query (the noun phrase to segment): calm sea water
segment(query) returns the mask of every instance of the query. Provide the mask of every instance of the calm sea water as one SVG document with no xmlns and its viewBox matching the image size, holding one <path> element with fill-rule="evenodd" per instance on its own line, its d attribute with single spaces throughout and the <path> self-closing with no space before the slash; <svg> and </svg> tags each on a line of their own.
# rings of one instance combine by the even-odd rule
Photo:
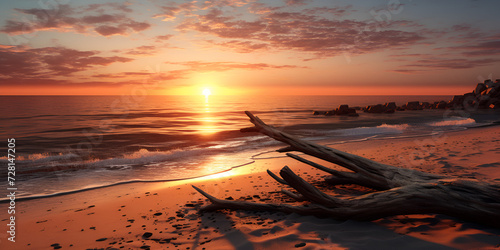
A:
<svg viewBox="0 0 500 250">
<path fill-rule="evenodd" d="M 238 129 L 251 126 L 243 111 L 249 110 L 269 124 L 311 140 L 341 143 L 347 141 L 389 137 L 414 136 L 442 131 L 462 129 L 491 123 L 499 119 L 498 111 L 476 111 L 452 113 L 440 110 L 406 111 L 389 114 L 374 114 L 360 113 L 360 117 L 338 117 L 312 116 L 312 110 L 330 110 L 342 104 L 353 106 L 363 106 L 394 101 L 399 105 L 412 101 L 429 101 L 450 100 L 450 96 L 266 96 L 262 97 L 232 96 L 216 97 L 151 96 L 141 97 L 119 96 L 0 96 L 1 114 L 0 132 L 1 144 L 0 164 L 6 166 L 7 138 L 16 138 L 16 155 L 18 196 L 44 196 L 65 192 L 134 181 L 170 180 L 189 178 L 215 173 L 251 163 L 261 153 L 280 147 L 279 143 L 257 133 L 240 133 Z M 0 174 L 6 177 L 6 170 Z"/>
</svg>

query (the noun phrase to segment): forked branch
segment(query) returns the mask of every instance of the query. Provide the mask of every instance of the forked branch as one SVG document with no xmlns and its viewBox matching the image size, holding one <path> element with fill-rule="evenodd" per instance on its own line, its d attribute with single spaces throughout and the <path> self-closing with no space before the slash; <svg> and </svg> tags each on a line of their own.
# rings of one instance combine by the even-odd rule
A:
<svg viewBox="0 0 500 250">
<path fill-rule="evenodd" d="M 222 209 L 269 211 L 276 211 L 309 215 L 326 216 L 338 219 L 372 220 L 388 216 L 406 214 L 436 213 L 448 215 L 493 226 L 500 227 L 500 185 L 480 182 L 475 180 L 453 179 L 443 176 L 423 172 L 415 170 L 396 167 L 384 164 L 300 139 L 266 124 L 247 110 L 248 117 L 255 127 L 242 129 L 241 132 L 259 132 L 289 145 L 277 151 L 282 152 L 298 151 L 338 165 L 352 172 L 331 169 L 294 154 L 286 153 L 290 157 L 331 174 L 325 181 L 333 185 L 350 183 L 381 190 L 350 199 L 341 199 L 333 197 L 321 191 L 297 175 L 287 165 L 280 170 L 280 177 L 268 170 L 268 174 L 275 180 L 296 190 L 298 194 L 285 189 L 281 192 L 298 201 L 307 201 L 311 203 L 306 206 L 295 206 L 284 204 L 263 204 L 239 201 L 220 200 L 193 186 L 196 190 L 209 199 L 212 204 L 203 207 L 202 211 L 210 211 Z"/>
</svg>

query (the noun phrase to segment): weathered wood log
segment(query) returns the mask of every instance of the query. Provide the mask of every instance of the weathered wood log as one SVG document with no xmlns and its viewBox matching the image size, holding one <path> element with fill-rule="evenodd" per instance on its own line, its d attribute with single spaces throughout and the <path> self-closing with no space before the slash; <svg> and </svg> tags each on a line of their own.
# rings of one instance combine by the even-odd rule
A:
<svg viewBox="0 0 500 250">
<path fill-rule="evenodd" d="M 242 129 L 241 132 L 259 132 L 289 145 L 277 151 L 281 152 L 298 151 L 338 165 L 352 171 L 352 172 L 334 170 L 288 152 L 288 156 L 332 175 L 325 180 L 331 184 L 355 184 L 375 189 L 380 191 L 370 193 L 349 199 L 341 199 L 333 197 L 321 191 L 297 175 L 287 166 L 281 169 L 280 174 L 281 178 L 268 170 L 269 175 L 277 181 L 296 190 L 298 194 L 282 189 L 282 193 L 298 201 L 308 201 L 312 204 L 305 206 L 295 206 L 284 204 L 262 204 L 249 202 L 224 200 L 218 199 L 193 186 L 196 190 L 209 199 L 212 204 L 203 207 L 201 211 L 210 211 L 222 209 L 267 211 L 276 211 L 308 215 L 325 216 L 340 219 L 373 220 L 389 216 L 407 214 L 421 214 L 434 213 L 447 215 L 496 227 L 500 227 L 500 185 L 496 183 L 485 183 L 470 179 L 460 179 L 427 173 L 411 169 L 401 168 L 384 164 L 300 139 L 266 124 L 249 112 L 246 113 L 255 127 Z"/>
</svg>

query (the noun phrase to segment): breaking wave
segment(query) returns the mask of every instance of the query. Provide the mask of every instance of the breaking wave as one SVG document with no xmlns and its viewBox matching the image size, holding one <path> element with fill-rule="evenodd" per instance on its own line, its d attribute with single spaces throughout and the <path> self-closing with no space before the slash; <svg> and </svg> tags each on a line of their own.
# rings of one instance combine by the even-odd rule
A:
<svg viewBox="0 0 500 250">
<path fill-rule="evenodd" d="M 393 125 L 384 124 L 374 127 L 362 127 L 346 129 L 343 129 L 337 132 L 344 136 L 348 136 L 369 135 L 393 134 L 401 134 L 411 126 L 407 124 L 401 124 Z"/>
<path fill-rule="evenodd" d="M 471 118 L 457 117 L 450 117 L 452 118 L 448 118 L 441 121 L 435 122 L 429 124 L 430 126 L 439 127 L 457 126 L 464 127 L 468 127 L 476 125 L 476 121 L 475 120 Z"/>
</svg>

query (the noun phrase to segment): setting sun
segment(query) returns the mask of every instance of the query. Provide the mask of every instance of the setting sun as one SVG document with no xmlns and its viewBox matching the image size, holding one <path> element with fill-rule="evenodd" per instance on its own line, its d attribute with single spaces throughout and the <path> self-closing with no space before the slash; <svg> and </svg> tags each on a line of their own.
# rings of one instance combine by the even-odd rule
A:
<svg viewBox="0 0 500 250">
<path fill-rule="evenodd" d="M 205 88 L 202 93 L 205 97 L 207 97 L 211 95 L 212 94 L 210 89 L 206 88 Z"/>
</svg>

